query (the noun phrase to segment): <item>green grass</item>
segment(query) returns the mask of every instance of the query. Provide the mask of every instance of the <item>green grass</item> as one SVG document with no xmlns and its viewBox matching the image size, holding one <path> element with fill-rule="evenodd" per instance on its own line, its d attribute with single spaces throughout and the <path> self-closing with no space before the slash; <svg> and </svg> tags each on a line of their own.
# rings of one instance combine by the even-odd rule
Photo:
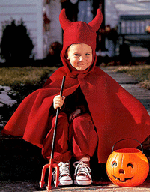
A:
<svg viewBox="0 0 150 192">
<path fill-rule="evenodd" d="M 49 77 L 50 73 L 53 73 L 56 68 L 54 67 L 1 67 L 0 70 L 0 85 L 5 86 L 10 86 L 12 90 L 7 93 L 10 98 L 17 101 L 12 107 L 6 105 L 6 104 L 2 107 L 1 108 L 0 114 L 1 118 L 2 121 L 7 122 L 14 112 L 23 99 L 28 95 L 34 91 L 42 87 L 45 81 Z M 3 89 L 2 87 L 0 90 L 0 94 Z"/>
<path fill-rule="evenodd" d="M 4 85 L 12 87 L 18 85 L 22 85 L 22 86 L 27 84 L 36 85 L 40 83 L 43 78 L 48 78 L 49 74 L 55 70 L 57 68 L 47 67 L 12 67 L 4 67 L 0 68 L 0 85 Z"/>
<path fill-rule="evenodd" d="M 127 74 L 132 76 L 137 80 L 138 80 L 140 85 L 145 88 L 150 89 L 150 65 L 140 65 L 136 66 L 128 66 L 122 67 L 122 66 L 117 68 L 116 71 L 120 73 L 127 73 Z"/>
</svg>

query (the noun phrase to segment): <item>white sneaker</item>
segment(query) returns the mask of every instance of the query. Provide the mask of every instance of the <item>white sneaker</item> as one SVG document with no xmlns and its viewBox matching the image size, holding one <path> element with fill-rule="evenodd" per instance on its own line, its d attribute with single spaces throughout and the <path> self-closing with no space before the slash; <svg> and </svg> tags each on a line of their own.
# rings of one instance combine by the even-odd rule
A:
<svg viewBox="0 0 150 192">
<path fill-rule="evenodd" d="M 73 184 L 73 181 L 70 175 L 70 163 L 69 162 L 63 163 L 65 162 L 61 162 L 58 164 L 59 168 L 59 182 L 58 186 L 66 185 L 70 185 Z"/>
<path fill-rule="evenodd" d="M 75 174 L 74 175 L 75 179 L 74 183 L 78 185 L 90 185 L 92 183 L 91 176 L 91 170 L 89 166 L 89 159 L 88 157 L 84 157 L 79 161 L 74 163 L 75 168 L 76 166 L 75 170 Z"/>
</svg>

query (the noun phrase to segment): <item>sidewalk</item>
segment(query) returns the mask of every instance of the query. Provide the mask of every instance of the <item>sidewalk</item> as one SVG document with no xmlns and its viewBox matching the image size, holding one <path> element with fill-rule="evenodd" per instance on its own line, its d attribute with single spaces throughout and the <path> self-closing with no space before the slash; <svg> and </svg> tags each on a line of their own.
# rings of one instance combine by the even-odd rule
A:
<svg viewBox="0 0 150 192">
<path fill-rule="evenodd" d="M 141 102 L 145 107 L 149 113 L 150 115 L 150 91 L 147 90 L 142 88 L 138 85 L 138 82 L 131 77 L 125 74 L 121 73 L 116 73 L 113 71 L 115 67 L 106 67 L 101 69 L 103 70 L 111 76 L 128 91 L 134 96 L 141 101 Z M 144 191 L 142 192 L 148 191 L 150 192 L 150 179 L 147 179 L 143 184 L 137 187 L 126 187 L 122 188 L 115 185 L 110 182 L 99 182 L 94 185 L 93 185 L 86 187 L 80 187 L 74 186 L 68 187 L 54 188 L 54 186 L 52 186 L 52 191 L 57 192 L 57 191 L 74 192 L 80 192 L 78 191 L 89 192 L 94 191 L 98 192 L 102 191 L 117 192 L 123 191 L 124 192 L 130 192 L 134 191 L 138 192 Z M 3 192 L 32 192 L 43 191 L 45 192 L 45 187 L 43 190 L 39 188 L 39 181 L 13 181 L 15 182 L 7 181 L 0 181 L 0 191 Z"/>
</svg>

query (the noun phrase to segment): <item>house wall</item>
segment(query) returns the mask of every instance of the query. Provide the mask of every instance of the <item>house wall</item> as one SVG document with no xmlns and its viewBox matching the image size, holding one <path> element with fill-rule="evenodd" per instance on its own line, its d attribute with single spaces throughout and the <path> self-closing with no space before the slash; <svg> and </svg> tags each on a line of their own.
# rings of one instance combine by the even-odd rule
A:
<svg viewBox="0 0 150 192">
<path fill-rule="evenodd" d="M 46 58 L 49 53 L 49 48 L 52 43 L 58 41 L 56 42 L 62 43 L 62 32 L 61 27 L 59 21 L 59 15 L 61 11 L 61 1 L 59 0 L 51 1 L 47 4 L 46 5 L 46 0 L 43 0 L 43 13 L 46 13 L 47 18 L 50 20 L 50 23 L 46 25 L 48 25 L 48 30 L 45 30 L 44 28 L 43 39 L 43 46 L 44 58 Z"/>
<path fill-rule="evenodd" d="M 32 53 L 36 59 L 40 59 L 43 58 L 43 4 L 42 0 L 0 0 L 0 40 L 1 42 L 2 30 L 2 25 L 3 25 L 5 21 L 15 19 L 16 21 L 20 21 L 22 19 L 27 28 L 34 45 L 34 49 Z"/>
<path fill-rule="evenodd" d="M 54 42 L 56 41 L 60 43 L 62 43 L 62 33 L 61 26 L 59 22 L 59 15 L 61 11 L 61 2 L 60 0 L 56 0 L 54 1 L 50 1 L 49 10 L 50 27 L 49 38 L 49 45 Z"/>
<path fill-rule="evenodd" d="M 118 20 L 120 15 L 149 15 L 150 13 L 150 0 L 105 0 L 106 23 L 106 25 L 110 25 L 112 27 L 116 27 L 114 26 L 118 25 Z"/>
</svg>

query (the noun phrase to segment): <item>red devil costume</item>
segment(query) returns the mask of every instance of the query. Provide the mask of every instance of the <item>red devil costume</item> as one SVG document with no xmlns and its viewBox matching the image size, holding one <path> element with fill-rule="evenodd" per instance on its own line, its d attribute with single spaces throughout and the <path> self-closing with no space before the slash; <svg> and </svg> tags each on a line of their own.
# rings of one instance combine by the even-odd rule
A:
<svg viewBox="0 0 150 192">
<path fill-rule="evenodd" d="M 69 121 L 63 112 L 59 117 L 58 133 L 56 137 L 61 138 L 62 139 L 57 139 L 56 149 L 54 157 L 58 157 L 61 150 L 61 159 L 70 158 L 71 145 L 74 145 L 75 150 L 79 151 L 79 152 L 87 150 L 89 151 L 89 156 L 92 156 L 93 151 L 97 145 L 97 155 L 99 163 L 105 163 L 111 151 L 112 146 L 121 139 L 131 138 L 143 142 L 150 133 L 150 118 L 146 110 L 142 104 L 124 89 L 114 80 L 98 67 L 96 67 L 96 55 L 95 51 L 96 45 L 96 32 L 99 28 L 102 21 L 102 15 L 99 9 L 97 15 L 91 22 L 87 24 L 83 22 L 70 22 L 66 17 L 65 10 L 62 10 L 60 16 L 60 22 L 64 32 L 64 38 L 63 49 L 61 53 L 61 59 L 64 66 L 58 69 L 48 80 L 43 88 L 39 89 L 32 93 L 24 99 L 3 130 L 2 133 L 17 136 L 22 136 L 23 139 L 43 149 L 42 152 L 45 157 L 49 156 L 51 149 L 51 144 L 54 120 L 53 98 L 59 94 L 63 76 L 66 76 L 63 94 L 66 98 L 72 96 L 76 93 L 83 98 L 86 108 L 87 106 L 88 114 L 83 112 L 84 119 L 83 130 L 71 129 L 74 134 L 74 141 L 71 140 L 71 134 L 68 128 L 71 124 L 65 124 L 63 123 Z M 84 43 L 92 47 L 93 53 L 93 63 L 86 71 L 78 71 L 69 64 L 66 55 L 66 51 L 69 46 L 77 43 Z M 79 116 L 74 117 L 74 127 L 78 127 L 78 123 L 82 121 Z M 137 143 L 130 140 L 126 145 L 130 144 L 131 147 L 137 147 Z M 92 122 L 91 129 L 87 131 L 88 122 Z M 87 139 L 87 133 L 89 133 L 89 137 Z M 85 144 L 81 147 L 82 142 Z M 86 132 L 84 136 L 84 131 Z"/>
</svg>

